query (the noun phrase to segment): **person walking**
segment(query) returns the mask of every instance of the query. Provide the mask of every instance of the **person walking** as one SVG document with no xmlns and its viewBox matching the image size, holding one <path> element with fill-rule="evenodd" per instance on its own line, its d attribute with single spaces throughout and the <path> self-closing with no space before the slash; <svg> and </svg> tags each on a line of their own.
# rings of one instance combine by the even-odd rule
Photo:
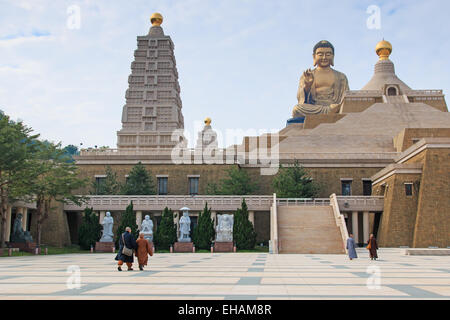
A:
<svg viewBox="0 0 450 320">
<path fill-rule="evenodd" d="M 349 259 L 351 260 L 354 258 L 358 258 L 355 247 L 355 243 L 353 238 L 353 234 L 350 234 L 348 239 L 347 240 L 347 245 L 346 247 L 348 251 Z"/>
<path fill-rule="evenodd" d="M 153 256 L 153 250 L 151 246 L 150 245 L 149 241 L 144 238 L 144 233 L 140 232 L 138 240 L 136 240 L 137 246 L 136 256 L 138 260 L 139 265 L 139 269 L 142 271 L 144 270 L 143 267 L 147 265 L 148 259 L 148 255 Z"/>
<path fill-rule="evenodd" d="M 118 262 L 118 271 L 122 271 L 121 267 L 125 261 L 129 271 L 133 271 L 132 265 L 134 261 L 133 254 L 133 250 L 137 250 L 137 245 L 135 240 L 131 233 L 131 228 L 126 226 L 126 231 L 122 234 L 119 240 L 119 249 L 118 253 L 115 258 Z"/>
<path fill-rule="evenodd" d="M 367 247 L 366 247 L 369 251 L 370 256 L 371 260 L 375 260 L 378 258 L 377 253 L 377 251 L 378 247 L 377 242 L 373 234 L 370 234 L 370 238 L 369 238 Z"/>
</svg>

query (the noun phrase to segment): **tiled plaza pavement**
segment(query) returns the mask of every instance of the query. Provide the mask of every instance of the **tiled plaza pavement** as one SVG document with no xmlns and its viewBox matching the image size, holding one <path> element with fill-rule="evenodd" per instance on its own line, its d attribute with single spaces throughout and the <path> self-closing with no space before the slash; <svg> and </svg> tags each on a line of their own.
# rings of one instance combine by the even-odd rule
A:
<svg viewBox="0 0 450 320">
<path fill-rule="evenodd" d="M 239 253 L 155 254 L 144 272 L 139 271 L 135 262 L 135 270 L 118 272 L 113 254 L 83 254 L 11 257 L 0 258 L 0 300 L 11 299 L 181 299 L 251 299 L 415 299 L 450 299 L 450 256 L 404 256 L 401 249 L 381 249 L 379 253 L 380 261 L 369 261 L 367 250 L 358 248 L 359 259 L 351 261 L 344 255 L 308 255 L 292 254 L 276 255 L 261 253 Z M 81 281 L 80 289 L 70 289 L 66 284 L 71 274 L 67 272 L 67 268 L 74 265 L 80 267 Z M 367 286 L 368 278 L 377 275 L 367 269 L 371 266 L 379 267 L 380 277 L 380 285 L 376 289 L 376 281 L 369 281 L 371 288 Z"/>
</svg>

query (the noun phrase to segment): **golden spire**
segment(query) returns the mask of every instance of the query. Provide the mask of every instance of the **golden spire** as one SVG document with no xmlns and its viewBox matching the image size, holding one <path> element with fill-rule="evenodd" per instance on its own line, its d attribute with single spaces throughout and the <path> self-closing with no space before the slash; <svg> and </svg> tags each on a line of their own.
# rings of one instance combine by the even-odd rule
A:
<svg viewBox="0 0 450 320">
<path fill-rule="evenodd" d="M 380 57 L 379 60 L 385 60 L 389 59 L 389 57 L 392 51 L 392 44 L 387 41 L 383 40 L 379 42 L 376 46 L 376 54 Z"/>
<path fill-rule="evenodd" d="M 206 117 L 204 121 L 205 125 L 210 125 L 211 121 L 211 118 L 207 117 L 207 119 Z"/>
<path fill-rule="evenodd" d="M 150 18 L 150 20 L 153 26 L 160 26 L 162 24 L 163 20 L 163 16 L 159 13 L 153 13 Z"/>
</svg>

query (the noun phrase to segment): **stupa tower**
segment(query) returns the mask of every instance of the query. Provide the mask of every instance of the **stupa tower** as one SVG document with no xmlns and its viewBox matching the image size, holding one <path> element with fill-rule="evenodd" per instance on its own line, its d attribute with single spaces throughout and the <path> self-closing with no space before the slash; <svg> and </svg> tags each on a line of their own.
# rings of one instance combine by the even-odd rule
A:
<svg viewBox="0 0 450 320">
<path fill-rule="evenodd" d="M 181 109 L 180 88 L 178 81 L 178 75 L 174 53 L 174 44 L 169 36 L 165 36 L 161 25 L 163 21 L 162 14 L 154 13 L 150 18 L 152 25 L 147 35 L 137 37 L 138 46 L 134 53 L 134 60 L 131 65 L 131 74 L 128 79 L 129 85 L 126 95 L 126 103 L 123 108 L 122 119 L 122 129 L 117 132 L 118 137 L 117 148 L 122 149 L 141 149 L 172 148 L 177 142 L 171 140 L 172 131 L 184 128 L 184 120 Z"/>
</svg>

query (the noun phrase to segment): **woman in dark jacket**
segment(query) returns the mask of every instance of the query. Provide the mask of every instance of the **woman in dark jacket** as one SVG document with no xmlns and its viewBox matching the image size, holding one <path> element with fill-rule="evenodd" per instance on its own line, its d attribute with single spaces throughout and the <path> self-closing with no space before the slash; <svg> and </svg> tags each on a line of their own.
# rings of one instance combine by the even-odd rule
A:
<svg viewBox="0 0 450 320">
<path fill-rule="evenodd" d="M 369 251 L 371 260 L 375 260 L 378 258 L 377 253 L 377 251 L 378 247 L 377 242 L 373 234 L 370 234 L 370 238 L 369 239 L 367 248 Z"/>
<path fill-rule="evenodd" d="M 126 247 L 131 249 L 136 250 L 137 248 L 136 240 L 134 238 L 131 233 L 131 228 L 127 227 L 125 232 L 122 235 L 119 240 L 119 250 L 117 255 L 114 260 L 118 260 L 118 271 L 122 271 L 121 267 L 124 261 L 128 267 L 128 271 L 133 271 L 132 264 L 134 261 L 133 253 L 131 256 L 123 255 L 122 251 L 124 247 L 124 240 L 125 242 Z"/>
</svg>

